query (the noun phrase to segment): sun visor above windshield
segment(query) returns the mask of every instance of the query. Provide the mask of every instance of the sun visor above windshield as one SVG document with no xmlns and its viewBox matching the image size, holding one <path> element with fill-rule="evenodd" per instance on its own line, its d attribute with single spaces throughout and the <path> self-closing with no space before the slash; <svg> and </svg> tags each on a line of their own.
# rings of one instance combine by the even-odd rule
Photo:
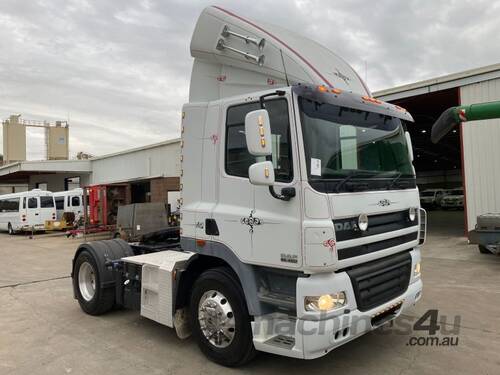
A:
<svg viewBox="0 0 500 375">
<path fill-rule="evenodd" d="M 369 90 L 351 66 L 341 58 L 316 42 L 279 27 L 258 21 L 251 21 L 246 18 L 216 6 L 205 8 L 198 20 L 191 40 L 190 53 L 195 59 L 192 72 L 190 91 L 190 102 L 214 100 L 226 97 L 301 83 L 308 83 L 338 88 L 363 95 L 370 95 Z"/>
<path fill-rule="evenodd" d="M 414 122 L 413 118 L 410 113 L 403 108 L 368 96 L 337 90 L 331 90 L 323 86 L 316 86 L 299 84 L 293 86 L 292 91 L 297 95 L 304 98 L 321 103 L 326 103 L 342 107 L 351 108 L 369 112 L 377 113 L 393 117 L 399 118 L 406 121 Z"/>
</svg>

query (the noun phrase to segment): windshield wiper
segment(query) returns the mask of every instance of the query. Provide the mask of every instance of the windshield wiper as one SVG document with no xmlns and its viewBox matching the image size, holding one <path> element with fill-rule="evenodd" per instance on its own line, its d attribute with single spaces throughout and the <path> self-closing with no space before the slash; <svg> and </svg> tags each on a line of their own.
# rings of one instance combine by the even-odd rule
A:
<svg viewBox="0 0 500 375">
<path fill-rule="evenodd" d="M 365 175 L 368 173 L 365 171 L 357 171 L 352 173 L 337 183 L 336 188 L 336 193 L 340 193 L 340 188 L 343 187 L 344 184 L 353 178 L 361 175 Z"/>
<path fill-rule="evenodd" d="M 402 172 L 398 172 L 397 174 L 390 182 L 387 189 L 389 190 L 392 189 L 392 188 L 397 181 L 401 178 L 403 174 Z"/>
</svg>

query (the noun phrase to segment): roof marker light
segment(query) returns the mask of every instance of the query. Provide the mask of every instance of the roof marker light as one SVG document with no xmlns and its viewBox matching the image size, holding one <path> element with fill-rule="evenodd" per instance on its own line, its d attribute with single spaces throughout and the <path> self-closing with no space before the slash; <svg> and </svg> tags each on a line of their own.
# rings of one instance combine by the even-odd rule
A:
<svg viewBox="0 0 500 375">
<path fill-rule="evenodd" d="M 321 92 L 327 92 L 329 91 L 327 87 L 323 85 L 321 85 L 317 87 L 317 90 Z"/>
<path fill-rule="evenodd" d="M 367 96 L 362 96 L 362 100 L 366 102 L 369 102 L 374 104 L 378 104 L 378 105 L 382 104 L 382 101 L 379 100 L 375 98 Z"/>
<path fill-rule="evenodd" d="M 337 88 L 333 88 L 332 90 L 331 88 L 331 92 L 335 94 L 341 94 L 342 92 L 343 91 Z"/>
</svg>

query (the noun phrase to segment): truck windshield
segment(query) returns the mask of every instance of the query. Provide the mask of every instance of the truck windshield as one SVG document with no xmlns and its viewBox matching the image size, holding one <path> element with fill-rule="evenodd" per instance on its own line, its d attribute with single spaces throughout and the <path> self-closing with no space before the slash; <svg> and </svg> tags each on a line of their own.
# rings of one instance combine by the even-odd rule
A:
<svg viewBox="0 0 500 375">
<path fill-rule="evenodd" d="M 306 160 L 309 181 L 313 187 L 325 192 L 331 192 L 411 188 L 415 186 L 415 177 L 409 156 L 403 127 L 400 119 L 386 115 L 333 105 L 328 103 L 321 103 L 300 97 L 299 102 Z"/>
</svg>

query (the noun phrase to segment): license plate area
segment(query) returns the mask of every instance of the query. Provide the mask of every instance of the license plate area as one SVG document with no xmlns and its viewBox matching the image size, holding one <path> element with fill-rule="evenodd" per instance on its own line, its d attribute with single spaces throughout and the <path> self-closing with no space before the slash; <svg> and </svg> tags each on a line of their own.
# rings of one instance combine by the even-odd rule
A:
<svg viewBox="0 0 500 375">
<path fill-rule="evenodd" d="M 404 301 L 401 301 L 397 303 L 378 313 L 373 316 L 372 317 L 371 322 L 373 328 L 378 327 L 395 318 L 397 315 L 402 306 L 403 302 Z"/>
</svg>

